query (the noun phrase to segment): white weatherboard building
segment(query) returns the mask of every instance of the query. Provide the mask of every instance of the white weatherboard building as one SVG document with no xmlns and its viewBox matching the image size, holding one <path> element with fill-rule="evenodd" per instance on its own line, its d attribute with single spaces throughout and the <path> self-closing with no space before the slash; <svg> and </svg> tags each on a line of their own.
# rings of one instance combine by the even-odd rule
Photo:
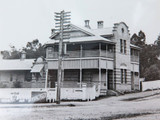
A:
<svg viewBox="0 0 160 120">
<path fill-rule="evenodd" d="M 128 27 L 124 22 L 117 23 L 112 26 L 114 27 L 106 28 L 103 27 L 103 21 L 98 21 L 97 26 L 99 27 L 96 29 L 92 29 L 89 25 L 89 20 L 87 20 L 84 27 L 77 26 L 72 24 L 70 25 L 71 29 L 68 31 L 70 35 L 70 39 L 64 39 L 63 41 L 64 55 L 62 63 L 62 70 L 61 93 L 61 100 L 92 100 L 101 95 L 107 95 L 111 91 L 118 91 L 122 92 L 126 91 L 139 90 L 139 52 L 140 48 L 130 43 L 130 36 L 129 32 Z M 52 30 L 52 33 L 50 37 L 51 40 L 45 43 L 46 53 L 46 58 L 39 58 L 35 60 L 29 60 L 25 59 L 18 62 L 17 65 L 23 67 L 23 65 L 27 64 L 27 61 L 30 61 L 28 67 L 29 67 L 26 71 L 30 73 L 32 79 L 29 81 L 19 79 L 22 83 L 22 88 L 5 89 L 1 88 L 0 97 L 4 95 L 1 93 L 11 93 L 4 99 L 8 99 L 8 101 L 29 101 L 31 102 L 40 101 L 41 99 L 52 102 L 56 100 L 57 88 L 58 59 L 58 55 L 59 33 Z M 0 67 L 0 75 L 3 76 L 6 74 L 10 74 L 10 72 L 17 71 L 18 67 L 13 69 L 9 69 L 11 66 L 3 67 L 3 62 L 11 61 L 8 65 L 14 66 L 12 62 L 19 60 L 2 60 L 0 64 L 2 64 Z M 19 69 L 18 74 L 24 73 L 25 65 L 23 69 Z M 8 81 L 12 82 L 10 78 Z M 22 63 L 22 66 L 18 65 Z"/>
<path fill-rule="evenodd" d="M 89 19 L 85 23 L 85 27 L 81 27 L 71 24 L 71 29 L 69 32 L 71 39 L 64 39 L 64 51 L 65 55 L 63 58 L 62 77 L 61 88 L 62 86 L 61 97 L 63 99 L 94 99 L 101 95 L 106 95 L 109 90 L 125 91 L 129 91 L 139 89 L 139 50 L 140 48 L 130 43 L 130 36 L 128 27 L 124 22 L 114 24 L 113 28 L 103 28 L 103 21 L 98 21 L 98 29 L 91 29 L 89 25 Z M 46 56 L 48 75 L 46 82 L 47 84 L 46 88 L 54 88 L 56 87 L 58 67 L 58 51 L 59 37 L 60 39 L 59 33 L 52 30 L 52 35 L 49 37 L 52 39 L 45 44 L 46 50 Z"/>
</svg>

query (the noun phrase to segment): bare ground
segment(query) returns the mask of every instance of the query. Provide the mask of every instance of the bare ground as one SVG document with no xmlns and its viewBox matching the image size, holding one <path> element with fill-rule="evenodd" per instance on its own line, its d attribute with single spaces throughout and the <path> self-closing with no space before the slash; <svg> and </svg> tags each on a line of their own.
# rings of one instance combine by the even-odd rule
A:
<svg viewBox="0 0 160 120">
<path fill-rule="evenodd" d="M 147 120 L 145 119 L 159 120 L 160 116 L 160 95 L 159 91 L 150 91 L 146 92 L 138 93 L 127 94 L 122 96 L 114 97 L 108 97 L 100 99 L 95 101 L 85 102 L 61 102 L 61 106 L 57 106 L 55 103 L 51 104 L 0 104 L 0 120 Z"/>
</svg>

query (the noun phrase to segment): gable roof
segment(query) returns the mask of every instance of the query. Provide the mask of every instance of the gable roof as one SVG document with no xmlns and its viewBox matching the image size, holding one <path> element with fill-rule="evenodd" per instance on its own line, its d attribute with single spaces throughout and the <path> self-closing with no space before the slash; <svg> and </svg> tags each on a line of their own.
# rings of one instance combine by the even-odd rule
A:
<svg viewBox="0 0 160 120">
<path fill-rule="evenodd" d="M 92 30 L 88 28 L 80 26 L 74 25 L 75 24 L 70 24 L 71 26 L 87 34 L 91 36 L 93 36 L 96 34 L 92 33 Z"/>
<path fill-rule="evenodd" d="M 34 59 L 27 59 L 23 60 L 17 59 L 9 59 L 5 60 L 0 60 L 0 71 L 4 71 L 15 70 L 31 70 L 31 68 L 33 65 Z"/>
<path fill-rule="evenodd" d="M 89 36 L 94 36 L 94 34 L 92 32 L 91 30 L 90 32 L 88 28 L 84 27 L 77 26 L 73 24 L 70 24 L 70 27 L 74 29 L 76 29 L 88 35 Z M 59 32 L 54 32 L 50 37 L 50 39 L 52 39 L 56 36 L 59 35 Z M 75 31 L 71 29 L 70 32 Z"/>
<path fill-rule="evenodd" d="M 71 28 L 72 27 L 85 33 L 89 35 L 88 36 L 78 37 L 76 37 L 68 39 L 64 39 L 63 41 L 65 42 L 69 42 L 73 43 L 78 42 L 86 42 L 99 41 L 108 42 L 113 44 L 114 42 L 108 39 L 101 37 L 101 34 L 106 32 L 110 34 L 111 34 L 112 31 L 111 28 L 107 29 L 102 29 L 104 30 L 100 29 L 95 29 L 97 30 L 93 29 L 90 29 L 85 27 L 79 26 L 78 26 L 71 24 Z M 52 38 L 52 40 L 51 40 L 44 44 L 47 45 L 57 43 L 58 43 L 58 41 L 53 39 L 53 37 L 59 34 L 58 32 L 56 33 L 55 33 L 49 38 Z M 72 32 L 72 31 L 73 30 L 69 31 Z M 100 32 L 97 31 L 101 30 L 100 31 Z"/>
</svg>

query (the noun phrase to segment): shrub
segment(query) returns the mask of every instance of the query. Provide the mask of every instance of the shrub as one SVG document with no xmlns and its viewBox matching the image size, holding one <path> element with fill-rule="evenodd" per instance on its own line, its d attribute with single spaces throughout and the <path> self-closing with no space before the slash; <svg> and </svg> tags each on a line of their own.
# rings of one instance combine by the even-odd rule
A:
<svg viewBox="0 0 160 120">
<path fill-rule="evenodd" d="M 21 88 L 21 84 L 20 81 L 17 81 L 13 83 L 13 87 L 16 88 Z"/>
</svg>

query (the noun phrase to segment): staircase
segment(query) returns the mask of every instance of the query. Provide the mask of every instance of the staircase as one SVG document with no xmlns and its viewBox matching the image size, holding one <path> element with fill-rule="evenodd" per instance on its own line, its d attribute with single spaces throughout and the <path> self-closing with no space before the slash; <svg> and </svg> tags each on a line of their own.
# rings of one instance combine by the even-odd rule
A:
<svg viewBox="0 0 160 120">
<path fill-rule="evenodd" d="M 107 93 L 108 96 L 115 96 L 124 95 L 124 93 L 116 90 L 108 90 Z"/>
<path fill-rule="evenodd" d="M 115 90 L 111 90 L 101 89 L 100 92 L 100 96 L 107 96 L 105 95 L 110 96 L 115 96 L 124 95 L 124 92 L 122 92 Z"/>
<path fill-rule="evenodd" d="M 106 96 L 107 94 L 107 90 L 105 89 L 100 89 L 100 96 Z"/>
</svg>

